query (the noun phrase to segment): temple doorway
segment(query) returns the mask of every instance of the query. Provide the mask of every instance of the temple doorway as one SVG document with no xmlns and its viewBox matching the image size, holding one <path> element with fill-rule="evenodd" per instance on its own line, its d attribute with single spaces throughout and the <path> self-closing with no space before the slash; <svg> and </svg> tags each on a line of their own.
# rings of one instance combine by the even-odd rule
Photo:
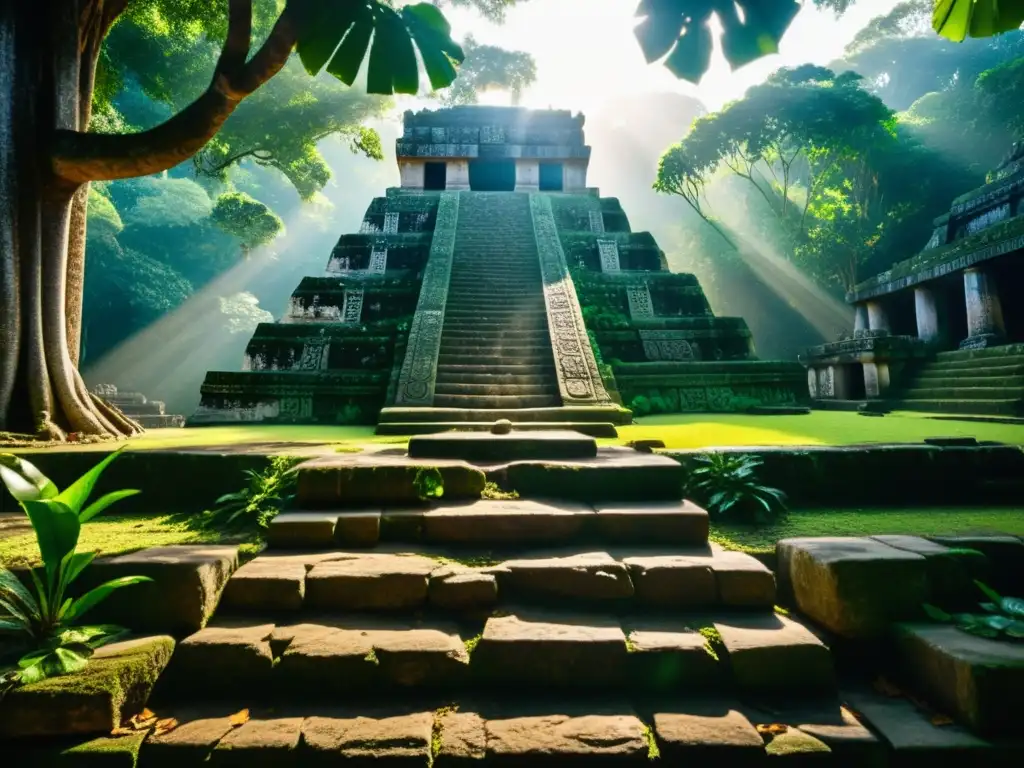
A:
<svg viewBox="0 0 1024 768">
<path fill-rule="evenodd" d="M 541 162 L 539 165 L 539 191 L 563 191 L 563 164 L 554 162 Z"/>
<path fill-rule="evenodd" d="M 516 172 L 515 161 L 511 159 L 490 160 L 472 159 L 469 163 L 469 182 L 471 191 L 514 191 L 516 183 Z"/>
<path fill-rule="evenodd" d="M 446 190 L 447 162 L 426 162 L 424 174 L 424 189 L 430 191 Z"/>
<path fill-rule="evenodd" d="M 1017 343 L 1024 342 L 1024 303 L 1017 300 L 1016 291 L 1024 279 L 1024 251 L 1017 251 L 990 262 L 995 276 L 1002 310 L 1007 342 Z"/>
</svg>

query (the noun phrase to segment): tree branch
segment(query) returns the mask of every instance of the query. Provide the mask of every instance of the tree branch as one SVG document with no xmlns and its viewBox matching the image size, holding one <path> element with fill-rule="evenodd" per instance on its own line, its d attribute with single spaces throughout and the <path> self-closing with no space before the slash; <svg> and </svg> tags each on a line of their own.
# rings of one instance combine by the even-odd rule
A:
<svg viewBox="0 0 1024 768">
<path fill-rule="evenodd" d="M 209 87 L 197 100 L 163 123 L 149 130 L 133 134 L 91 134 L 78 131 L 60 131 L 56 133 L 51 159 L 53 171 L 58 178 L 78 184 L 96 180 L 108 180 L 149 175 L 169 169 L 193 156 L 213 137 L 240 102 L 277 73 L 285 64 L 296 42 L 294 23 L 286 8 L 278 18 L 268 38 L 250 61 L 246 61 L 250 47 L 252 18 L 252 0 L 229 0 L 229 25 L 226 39 Z"/>
</svg>

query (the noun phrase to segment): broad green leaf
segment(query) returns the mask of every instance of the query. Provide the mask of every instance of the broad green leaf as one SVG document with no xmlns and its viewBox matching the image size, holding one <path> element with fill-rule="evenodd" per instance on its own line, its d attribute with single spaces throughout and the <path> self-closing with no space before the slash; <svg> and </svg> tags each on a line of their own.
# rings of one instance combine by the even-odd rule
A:
<svg viewBox="0 0 1024 768">
<path fill-rule="evenodd" d="M 27 631 L 24 622 L 16 619 L 8 619 L 0 618 L 0 631 L 21 632 Z"/>
<path fill-rule="evenodd" d="M 433 17 L 440 14 L 432 5 L 423 3 L 402 8 L 402 16 L 418 48 L 432 88 L 438 90 L 450 86 L 457 76 L 456 64 L 463 63 L 465 55 L 461 47 L 451 39 L 449 26 L 445 20 L 442 25 Z"/>
<path fill-rule="evenodd" d="M 684 17 L 678 16 L 670 23 L 666 20 L 652 15 L 644 19 L 640 24 L 635 27 L 634 32 L 640 44 L 643 53 L 648 64 L 658 61 L 670 52 L 680 36 L 684 22 Z"/>
<path fill-rule="evenodd" d="M 366 21 L 358 21 L 351 28 L 327 66 L 327 71 L 350 87 L 354 83 L 366 55 L 374 28 L 371 20 L 368 17 Z"/>
<path fill-rule="evenodd" d="M 48 655 L 53 650 L 49 648 L 42 649 L 38 649 L 30 652 L 21 657 L 18 662 L 19 668 L 24 669 L 29 667 L 37 663 Z"/>
<path fill-rule="evenodd" d="M 966 626 L 975 625 L 981 623 L 980 619 L 986 618 L 980 615 L 965 613 L 953 614 L 953 620 L 958 624 Z"/>
<path fill-rule="evenodd" d="M 214 503 L 215 507 L 228 502 L 242 501 L 247 499 L 247 494 L 244 492 L 237 492 L 226 494 L 218 498 Z"/>
<path fill-rule="evenodd" d="M 32 464 L 26 460 L 12 454 L 0 454 L 0 478 L 4 483 L 13 497 L 18 501 L 46 499 L 53 498 L 58 495 L 58 490 L 54 483 Z"/>
<path fill-rule="evenodd" d="M 407 22 L 411 21 L 442 36 L 450 37 L 451 27 L 444 15 L 436 6 L 430 3 L 423 2 L 404 6 L 401 11 Z"/>
<path fill-rule="evenodd" d="M 81 597 L 74 601 L 72 605 L 65 614 L 64 620 L 69 623 L 73 623 L 88 611 L 107 597 L 117 589 L 139 583 L 152 582 L 151 578 L 144 576 L 133 576 L 129 577 L 123 577 L 109 581 L 91 590 Z"/>
<path fill-rule="evenodd" d="M 922 607 L 927 616 L 936 621 L 943 622 L 949 622 L 953 617 L 948 613 L 935 606 L 925 603 Z"/>
<path fill-rule="evenodd" d="M 22 685 L 26 685 L 41 681 L 47 677 L 46 669 L 43 663 L 45 656 L 43 656 L 30 665 L 21 668 L 19 675 L 19 681 Z M 46 655 L 50 655 L 48 651 Z"/>
<path fill-rule="evenodd" d="M 962 631 L 979 636 L 989 638 L 998 638 L 1000 634 L 1000 631 L 987 626 L 983 624 L 973 624 L 971 625 L 960 625 L 959 627 Z"/>
<path fill-rule="evenodd" d="M 1013 620 L 1006 616 L 992 615 L 987 615 L 978 622 L 997 630 L 1001 631 L 1012 624 Z"/>
<path fill-rule="evenodd" d="M 81 511 L 98 480 L 107 466 L 119 457 L 124 449 L 123 446 L 107 456 L 99 463 L 88 471 L 55 498 L 64 503 L 77 514 Z"/>
<path fill-rule="evenodd" d="M 1007 597 L 1002 600 L 1000 604 L 1003 612 L 1011 616 L 1018 617 L 1024 617 L 1024 599 L 1015 597 Z"/>
<path fill-rule="evenodd" d="M 1019 620 L 1015 620 L 1002 631 L 1008 636 L 1017 639 L 1024 639 L 1024 621 Z"/>
<path fill-rule="evenodd" d="M 140 490 L 130 489 L 125 489 L 105 494 L 80 513 L 79 518 L 81 523 L 87 522 L 102 512 L 107 508 L 118 501 L 140 493 Z"/>
<path fill-rule="evenodd" d="M 34 529 L 43 562 L 49 579 L 56 587 L 56 575 L 65 556 L 74 550 L 77 544 L 81 526 L 76 512 L 59 496 L 54 499 L 22 502 Z"/>
<path fill-rule="evenodd" d="M 29 616 L 18 606 L 14 602 L 0 598 L 0 610 L 4 611 L 7 617 L 18 622 L 25 631 L 29 631 L 31 627 Z"/>
<path fill-rule="evenodd" d="M 18 578 L 14 573 L 7 569 L 0 567 L 0 596 L 10 597 L 14 602 L 19 603 L 22 608 L 30 611 L 34 608 L 38 608 L 36 601 L 29 590 Z"/>
<path fill-rule="evenodd" d="M 990 587 L 979 580 L 974 580 L 975 585 L 981 590 L 990 601 L 1000 606 L 1003 600 L 1002 596 Z"/>
<path fill-rule="evenodd" d="M 987 612 L 992 613 L 1000 613 L 1001 611 L 1000 606 L 990 602 L 980 603 L 979 607 L 980 607 Z"/>
<path fill-rule="evenodd" d="M 65 647 L 59 647 L 54 651 L 57 661 L 57 669 L 59 669 L 61 674 L 68 674 L 79 671 L 87 666 L 89 656 L 82 653 L 77 648 Z"/>
<path fill-rule="evenodd" d="M 41 617 L 50 617 L 50 606 L 49 591 L 43 583 L 38 573 L 39 569 L 35 568 L 30 570 L 30 575 L 37 593 L 37 600 Z"/>
<path fill-rule="evenodd" d="M 316 4 L 306 3 L 306 10 L 300 14 L 296 49 L 300 59 L 307 72 L 312 75 L 318 74 L 330 59 L 346 34 L 359 17 L 368 15 L 366 3 L 339 2 L 335 0 L 322 0 Z"/>
<path fill-rule="evenodd" d="M 96 557 L 96 552 L 86 552 L 84 553 L 75 553 L 68 559 L 66 564 L 63 569 L 61 584 L 62 593 L 81 573 Z"/>
<path fill-rule="evenodd" d="M 400 16 L 393 10 L 385 6 L 379 6 L 374 13 L 375 32 L 371 47 L 369 65 L 367 76 L 367 93 L 389 95 L 393 93 L 416 94 L 419 89 L 419 69 L 410 32 Z"/>
<path fill-rule="evenodd" d="M 967 37 L 990 37 L 997 34 L 1018 29 L 1024 20 L 1024 4 L 1010 0 L 937 0 L 933 11 L 932 24 L 934 30 L 940 35 L 955 42 L 961 42 Z"/>
</svg>

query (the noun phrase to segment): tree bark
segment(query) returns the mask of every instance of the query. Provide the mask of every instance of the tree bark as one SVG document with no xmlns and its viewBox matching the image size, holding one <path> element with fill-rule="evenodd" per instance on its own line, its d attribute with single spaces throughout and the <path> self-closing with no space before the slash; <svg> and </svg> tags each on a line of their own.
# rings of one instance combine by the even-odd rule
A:
<svg viewBox="0 0 1024 768">
<path fill-rule="evenodd" d="M 15 257 L 18 245 L 17 230 L 18 195 L 16 166 L 14 93 L 16 85 L 15 40 L 15 23 L 16 13 L 13 3 L 0 3 L 0 99 L 0 431 L 10 428 L 8 414 L 11 410 L 17 376 L 21 333 L 19 287 L 19 264 Z"/>
</svg>

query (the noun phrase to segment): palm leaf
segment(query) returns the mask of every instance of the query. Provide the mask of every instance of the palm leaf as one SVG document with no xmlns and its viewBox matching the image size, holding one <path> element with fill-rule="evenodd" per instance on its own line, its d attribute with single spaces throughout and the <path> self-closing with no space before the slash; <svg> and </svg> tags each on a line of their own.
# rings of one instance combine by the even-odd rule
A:
<svg viewBox="0 0 1024 768">
<path fill-rule="evenodd" d="M 79 518 L 81 523 L 87 522 L 102 512 L 107 508 L 118 501 L 131 496 L 139 494 L 140 490 L 130 489 L 125 489 L 106 494 L 88 506 L 85 510 L 80 513 Z"/>
<path fill-rule="evenodd" d="M 12 571 L 5 568 L 0 567 L 0 596 L 8 596 L 15 602 L 19 603 L 25 609 L 30 610 L 34 608 L 38 610 L 37 602 L 30 592 Z"/>
<path fill-rule="evenodd" d="M 61 502 L 68 506 L 77 516 L 81 511 L 92 492 L 103 471 L 115 460 L 119 457 L 124 449 L 123 446 L 107 456 L 98 464 L 88 471 L 57 496 L 56 500 Z"/>
<path fill-rule="evenodd" d="M 974 580 L 975 585 L 980 589 L 991 602 L 997 605 L 1001 605 L 1003 600 L 1002 596 L 990 587 L 979 580 Z"/>
<path fill-rule="evenodd" d="M 81 597 L 75 600 L 66 613 L 64 619 L 67 623 L 72 623 L 93 607 L 106 598 L 117 589 L 139 583 L 151 582 L 152 578 L 145 576 L 128 576 L 111 580 L 91 590 Z"/>
</svg>

